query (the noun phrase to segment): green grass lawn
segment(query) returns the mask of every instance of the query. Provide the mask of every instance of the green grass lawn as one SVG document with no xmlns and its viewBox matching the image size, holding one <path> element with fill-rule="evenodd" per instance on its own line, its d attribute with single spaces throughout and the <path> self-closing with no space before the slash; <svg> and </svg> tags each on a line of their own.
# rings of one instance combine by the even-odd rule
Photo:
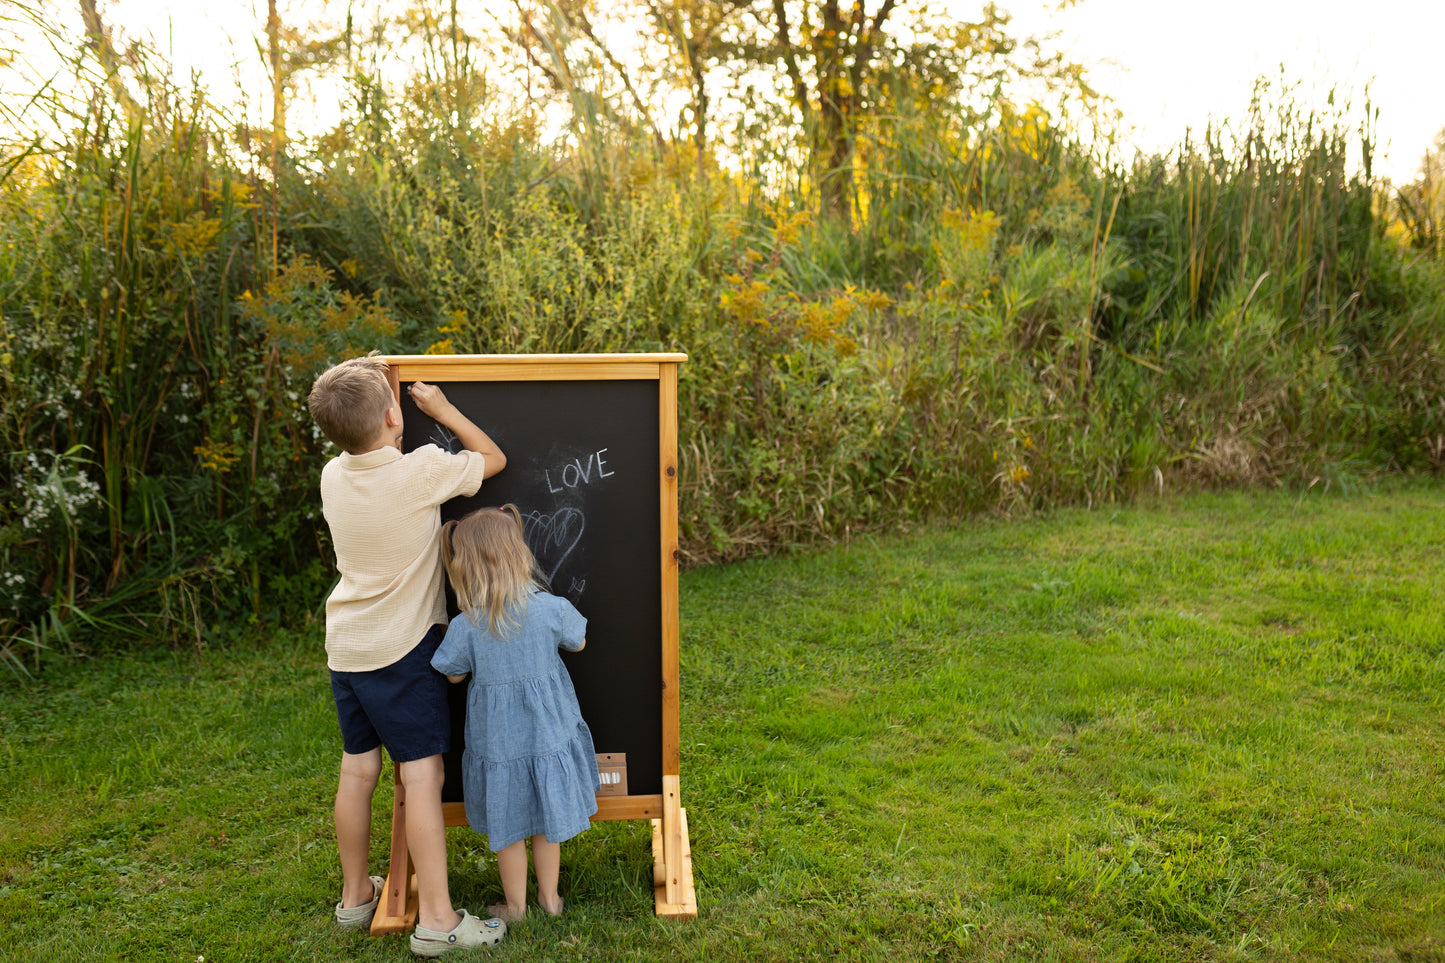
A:
<svg viewBox="0 0 1445 963">
<path fill-rule="evenodd" d="M 666 923 L 652 917 L 650 837 L 645 823 L 604 823 L 563 847 L 566 917 L 521 922 L 497 959 L 880 960 L 1445 960 L 1445 577 L 1445 485 L 1432 483 L 1339 496 L 1290 493 L 1204 495 L 1139 508 L 1073 511 L 1024 522 L 981 521 L 683 575 L 682 791 L 689 815 L 700 918 Z M 49 670 L 40 682 L 0 691 L 0 960 L 235 960 L 409 959 L 404 938 L 338 935 L 329 918 L 340 887 L 329 820 L 339 750 L 318 629 L 247 647 L 102 660 Z M 453 897 L 475 911 L 501 895 L 494 863 L 479 838 L 460 828 L 449 831 Z M 376 871 L 384 865 L 389 796 L 377 794 Z"/>
</svg>

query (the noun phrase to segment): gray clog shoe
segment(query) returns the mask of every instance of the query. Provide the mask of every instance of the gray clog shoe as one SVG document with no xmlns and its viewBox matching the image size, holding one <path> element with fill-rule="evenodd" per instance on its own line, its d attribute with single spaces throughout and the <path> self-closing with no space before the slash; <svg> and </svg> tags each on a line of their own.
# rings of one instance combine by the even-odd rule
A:
<svg viewBox="0 0 1445 963">
<path fill-rule="evenodd" d="M 358 929 L 369 928 L 379 904 L 379 899 L 384 887 L 384 880 L 377 876 L 370 876 L 374 889 L 374 895 L 370 902 L 346 909 L 339 901 L 335 908 L 335 918 L 338 926 L 347 929 Z"/>
<path fill-rule="evenodd" d="M 424 957 L 437 957 L 454 950 L 493 946 L 500 944 L 507 933 L 507 924 L 499 919 L 480 919 L 471 915 L 464 909 L 459 911 L 462 918 L 460 923 L 450 931 L 431 930 L 418 925 L 409 940 L 410 949 L 414 954 Z"/>
</svg>

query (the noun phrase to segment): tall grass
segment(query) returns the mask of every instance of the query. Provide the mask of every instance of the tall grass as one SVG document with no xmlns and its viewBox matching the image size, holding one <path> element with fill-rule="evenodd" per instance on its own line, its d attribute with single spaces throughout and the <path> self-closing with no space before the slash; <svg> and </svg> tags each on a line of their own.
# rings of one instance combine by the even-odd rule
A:
<svg viewBox="0 0 1445 963">
<path fill-rule="evenodd" d="M 1148 276 L 1138 298 L 1136 320 L 1144 324 L 1167 318 L 1204 319 L 1239 286 L 1246 287 L 1257 306 L 1314 323 L 1330 323 L 1338 313 L 1353 316 L 1365 307 L 1358 302 L 1368 273 L 1369 253 L 1383 226 L 1374 216 L 1375 192 L 1368 175 L 1373 147 L 1371 107 L 1367 102 L 1359 119 L 1346 103 L 1327 112 L 1299 103 L 1294 87 L 1260 80 L 1246 113 L 1235 124 L 1210 125 L 1198 144 L 1188 139 L 1172 156 L 1147 158 L 1126 173 L 1114 172 L 1120 184 L 1119 236 Z M 1356 133 L 1348 127 L 1356 120 L 1364 126 Z"/>
<path fill-rule="evenodd" d="M 312 492 L 324 450 L 301 401 L 319 367 L 372 346 L 404 353 L 682 350 L 683 550 L 692 562 L 737 558 L 918 520 L 1124 500 L 1143 490 L 1242 484 L 1347 484 L 1379 473 L 1438 468 L 1445 457 L 1445 367 L 1441 346 L 1445 291 L 1439 261 L 1400 244 L 1369 170 L 1373 109 L 1303 107 L 1291 87 L 1261 83 L 1241 119 L 1127 166 L 1081 142 L 1049 115 L 1002 101 L 943 110 L 900 88 L 856 135 L 851 217 L 819 216 L 817 180 L 789 127 L 760 128 L 734 168 L 658 138 L 613 106 L 604 74 L 565 66 L 565 44 L 551 50 L 573 115 L 555 136 L 534 106 L 504 100 L 484 79 L 475 41 L 440 27 L 424 32 L 426 71 L 394 90 L 356 70 L 344 123 L 327 135 L 271 155 L 267 133 L 238 128 L 222 111 L 153 71 L 139 106 L 100 83 L 79 109 L 56 102 L 66 131 L 43 151 L 20 145 L 0 169 L 0 330 L 5 360 L 0 550 L 6 554 L 3 657 L 16 668 L 45 646 L 81 651 L 101 636 L 201 646 L 231 625 L 297 616 L 325 593 L 327 546 Z"/>
<path fill-rule="evenodd" d="M 1127 172 L 1110 172 L 1121 198 L 1113 234 L 1126 260 L 1107 280 L 1099 324 L 1120 357 L 1146 358 L 1153 363 L 1133 373 L 1129 402 L 1152 413 L 1154 439 L 1176 455 L 1186 476 L 1207 484 L 1308 482 L 1432 464 L 1421 443 L 1439 431 L 1437 419 L 1418 400 L 1436 394 L 1441 315 L 1437 298 L 1402 294 L 1402 289 L 1438 288 L 1439 270 L 1409 259 L 1387 236 L 1384 197 L 1369 176 L 1375 115 L 1367 102 L 1358 114 L 1343 102 L 1323 111 L 1301 105 L 1292 86 L 1261 81 L 1238 128 L 1210 127 L 1198 145 L 1187 141 L 1172 157 L 1146 159 Z"/>
</svg>

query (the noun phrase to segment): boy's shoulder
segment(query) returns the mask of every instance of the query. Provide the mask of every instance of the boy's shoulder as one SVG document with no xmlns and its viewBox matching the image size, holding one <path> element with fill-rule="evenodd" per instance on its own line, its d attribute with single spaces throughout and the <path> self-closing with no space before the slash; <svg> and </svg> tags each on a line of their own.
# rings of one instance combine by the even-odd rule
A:
<svg viewBox="0 0 1445 963">
<path fill-rule="evenodd" d="M 440 504 L 454 497 L 475 495 L 484 481 L 486 464 L 483 454 L 472 451 L 453 453 L 433 444 L 426 444 L 404 453 L 392 446 L 358 454 L 343 453 L 332 459 L 322 468 L 320 490 L 323 505 L 340 507 L 360 499 L 369 500 L 376 497 L 399 497 L 415 507 Z"/>
<path fill-rule="evenodd" d="M 328 459 L 322 470 L 323 474 L 344 474 L 351 471 L 362 471 L 385 467 L 394 470 L 417 470 L 434 463 L 445 462 L 463 456 L 443 449 L 433 443 L 428 443 L 408 451 L 404 451 L 388 446 L 361 453 L 342 452 Z"/>
<path fill-rule="evenodd" d="M 331 492 L 344 498 L 344 492 L 363 485 L 362 477 L 375 477 L 374 473 L 378 472 L 397 480 L 392 483 L 408 484 L 403 478 L 439 474 L 438 469 L 454 456 L 430 443 L 405 453 L 389 446 L 358 454 L 344 452 L 328 459 L 321 471 L 321 492 L 324 499 Z"/>
</svg>

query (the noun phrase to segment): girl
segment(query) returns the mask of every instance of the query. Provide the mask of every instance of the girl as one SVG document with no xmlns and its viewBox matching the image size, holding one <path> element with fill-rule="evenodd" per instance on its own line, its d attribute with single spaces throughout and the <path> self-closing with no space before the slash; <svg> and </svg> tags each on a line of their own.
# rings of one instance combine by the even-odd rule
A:
<svg viewBox="0 0 1445 963">
<path fill-rule="evenodd" d="M 442 527 L 443 558 L 463 616 L 453 619 L 431 665 L 455 683 L 471 675 L 467 699 L 463 769 L 465 810 L 471 828 L 488 836 L 488 845 L 496 854 L 506 902 L 490 908 L 492 915 L 514 922 L 526 915 L 527 837 L 531 839 L 540 906 L 553 917 L 562 914 L 563 900 L 558 893 L 560 843 L 587 829 L 597 808 L 595 793 L 600 787 L 592 736 L 581 716 L 571 679 L 557 651 L 584 649 L 586 621 L 568 601 L 545 592 L 546 581 L 525 541 L 516 506 L 480 509 Z"/>
</svg>

